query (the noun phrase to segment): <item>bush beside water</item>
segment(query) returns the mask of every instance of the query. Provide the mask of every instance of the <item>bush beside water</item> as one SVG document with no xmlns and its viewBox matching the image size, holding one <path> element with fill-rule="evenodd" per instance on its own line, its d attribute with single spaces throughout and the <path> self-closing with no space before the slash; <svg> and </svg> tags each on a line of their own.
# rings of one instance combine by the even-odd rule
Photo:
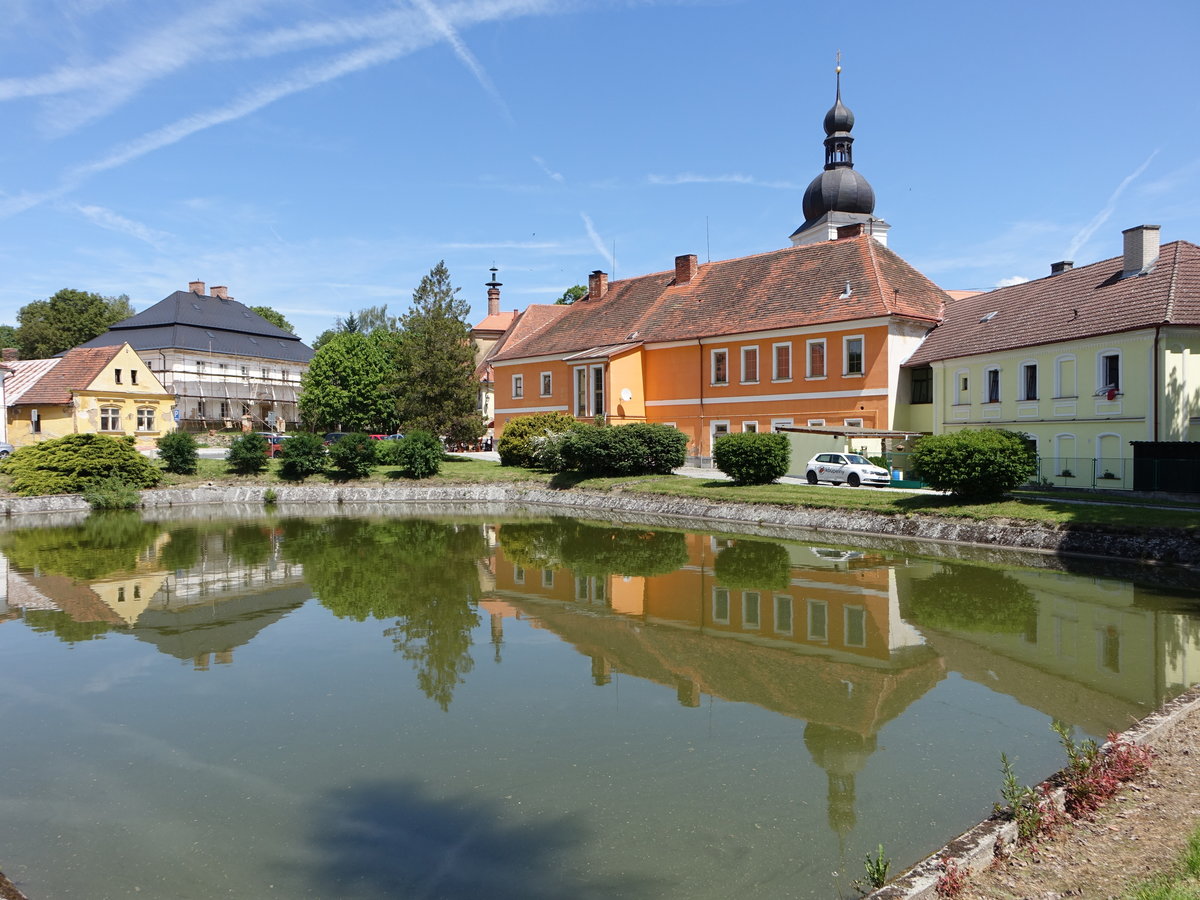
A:
<svg viewBox="0 0 1200 900">
<path fill-rule="evenodd" d="M 0 472 L 12 476 L 11 491 L 26 496 L 82 492 L 98 482 L 116 478 L 134 490 L 156 486 L 161 479 L 161 471 L 134 448 L 133 438 L 93 434 L 74 434 L 20 448 L 0 464 Z"/>
<path fill-rule="evenodd" d="M 785 434 L 747 432 L 723 435 L 716 440 L 713 447 L 713 457 L 715 466 L 739 485 L 769 484 L 786 475 L 790 459 L 790 446 Z"/>
</svg>

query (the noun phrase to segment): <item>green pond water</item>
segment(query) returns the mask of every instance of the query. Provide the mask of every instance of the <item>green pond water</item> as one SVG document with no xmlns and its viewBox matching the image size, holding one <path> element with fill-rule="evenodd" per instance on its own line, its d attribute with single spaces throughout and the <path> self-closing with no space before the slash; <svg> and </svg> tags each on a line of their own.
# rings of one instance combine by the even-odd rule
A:
<svg viewBox="0 0 1200 900">
<path fill-rule="evenodd" d="M 1124 728 L 1200 678 L 1200 595 L 1189 573 L 955 559 L 926 550 L 850 547 L 525 515 L 445 517 L 386 515 L 147 521 L 136 515 L 97 516 L 64 528 L 10 524 L 0 535 L 5 595 L 0 600 L 0 865 L 34 900 L 126 898 L 752 898 L 853 896 L 864 856 L 882 842 L 898 871 L 987 815 L 999 795 L 1001 750 L 1028 783 L 1046 776 L 1064 761 L 1050 723 L 1064 720 L 1082 738 Z"/>
</svg>

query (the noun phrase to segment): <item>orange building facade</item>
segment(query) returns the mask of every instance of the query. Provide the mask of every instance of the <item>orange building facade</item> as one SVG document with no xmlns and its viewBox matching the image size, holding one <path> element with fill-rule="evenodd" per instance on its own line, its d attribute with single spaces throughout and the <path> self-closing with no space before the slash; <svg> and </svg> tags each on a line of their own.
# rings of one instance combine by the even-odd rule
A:
<svg viewBox="0 0 1200 900">
<path fill-rule="evenodd" d="M 749 257 L 699 265 L 695 256 L 679 256 L 674 270 L 609 284 L 603 273 L 592 273 L 587 297 L 569 307 L 530 307 L 507 333 L 490 361 L 495 373 L 495 409 L 497 432 L 513 417 L 541 412 L 564 412 L 586 422 L 602 415 L 609 424 L 645 422 L 673 425 L 688 437 L 690 456 L 709 457 L 714 438 L 727 433 L 774 430 L 778 426 L 829 426 L 892 427 L 902 364 L 938 320 L 945 294 L 859 226 L 843 228 L 837 239 Z"/>
</svg>

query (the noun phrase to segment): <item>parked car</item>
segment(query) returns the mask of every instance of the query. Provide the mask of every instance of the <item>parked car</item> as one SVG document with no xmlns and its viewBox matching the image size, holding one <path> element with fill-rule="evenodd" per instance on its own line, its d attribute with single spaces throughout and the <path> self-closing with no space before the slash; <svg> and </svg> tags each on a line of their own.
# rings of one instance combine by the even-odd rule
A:
<svg viewBox="0 0 1200 900">
<path fill-rule="evenodd" d="M 323 435 L 323 443 L 327 446 L 329 446 L 348 436 L 351 433 L 341 432 L 330 432 Z"/>
<path fill-rule="evenodd" d="M 393 441 L 402 439 L 405 434 L 399 433 L 383 436 L 383 440 Z"/>
<path fill-rule="evenodd" d="M 806 478 L 809 484 L 816 484 L 823 481 L 836 485 L 846 483 L 853 488 L 862 484 L 881 486 L 889 485 L 891 480 L 890 473 L 859 454 L 845 453 L 818 453 L 806 465 Z"/>
<path fill-rule="evenodd" d="M 14 445 L 4 442 L 0 442 L 0 459 L 8 456 L 15 450 Z"/>
<path fill-rule="evenodd" d="M 277 456 L 281 450 L 283 443 L 290 435 L 282 434 L 271 432 L 255 432 L 266 440 L 267 444 L 267 454 L 269 458 L 273 458 Z"/>
</svg>

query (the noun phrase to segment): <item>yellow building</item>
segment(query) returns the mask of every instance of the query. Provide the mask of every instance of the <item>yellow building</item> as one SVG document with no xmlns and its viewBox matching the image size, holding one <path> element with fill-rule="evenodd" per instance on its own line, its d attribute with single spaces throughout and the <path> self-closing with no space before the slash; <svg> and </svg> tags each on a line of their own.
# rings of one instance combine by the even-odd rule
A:
<svg viewBox="0 0 1200 900">
<path fill-rule="evenodd" d="M 18 447 L 75 433 L 96 433 L 133 436 L 139 448 L 151 448 L 159 437 L 175 429 L 174 399 L 128 344 L 107 347 L 75 348 L 56 359 L 11 361 L 6 364 L 14 371 L 6 384 L 7 422 L 8 441 Z"/>
<path fill-rule="evenodd" d="M 1166 456 L 1193 459 L 1187 443 L 1200 441 L 1200 304 L 1195 287 L 1200 269 L 1200 246 L 1181 240 L 1159 246 L 1159 226 L 1145 225 L 1123 231 L 1124 255 L 1077 268 L 1067 261 L 1055 263 L 1047 277 L 947 303 L 943 320 L 905 364 L 909 377 L 902 380 L 895 427 L 936 433 L 993 427 L 1027 433 L 1041 460 L 1040 478 L 1064 487 L 1136 488 L 1133 442 L 1179 443 L 1179 450 L 1164 449 Z"/>
</svg>

